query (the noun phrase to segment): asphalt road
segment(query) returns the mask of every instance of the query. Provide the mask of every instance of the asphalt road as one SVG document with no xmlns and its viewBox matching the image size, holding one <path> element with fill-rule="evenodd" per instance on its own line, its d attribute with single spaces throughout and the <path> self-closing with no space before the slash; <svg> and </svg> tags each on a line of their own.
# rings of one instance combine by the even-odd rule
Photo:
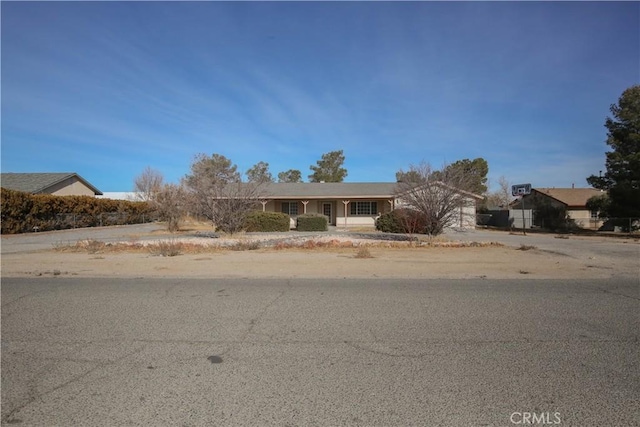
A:
<svg viewBox="0 0 640 427">
<path fill-rule="evenodd" d="M 637 280 L 550 281 L 426 280 L 122 280 L 43 277 L 2 279 L 2 424 L 28 426 L 206 425 L 289 426 L 510 426 L 531 423 L 570 426 L 640 426 L 640 296 Z"/>
</svg>

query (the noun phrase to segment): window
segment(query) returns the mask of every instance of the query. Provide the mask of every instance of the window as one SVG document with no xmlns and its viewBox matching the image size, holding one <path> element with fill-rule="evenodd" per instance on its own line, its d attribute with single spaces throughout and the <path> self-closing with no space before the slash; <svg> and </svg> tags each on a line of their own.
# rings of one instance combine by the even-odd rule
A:
<svg viewBox="0 0 640 427">
<path fill-rule="evenodd" d="M 594 210 L 590 211 L 590 218 L 593 220 L 597 220 L 598 218 L 598 216 L 599 212 L 597 211 L 592 211 Z"/>
<path fill-rule="evenodd" d="M 373 201 L 358 201 L 356 202 L 351 202 L 350 207 L 350 215 L 377 215 L 378 211 L 377 208 L 377 202 Z"/>
<path fill-rule="evenodd" d="M 281 208 L 282 213 L 289 214 L 287 215 L 293 216 L 298 215 L 298 203 L 296 202 L 282 202 L 282 210 Z"/>
</svg>

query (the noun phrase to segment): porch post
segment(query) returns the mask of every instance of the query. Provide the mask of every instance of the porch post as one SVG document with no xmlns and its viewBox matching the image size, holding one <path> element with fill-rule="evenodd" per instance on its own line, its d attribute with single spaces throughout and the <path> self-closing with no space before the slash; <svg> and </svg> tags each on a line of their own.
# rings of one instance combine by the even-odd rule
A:
<svg viewBox="0 0 640 427">
<path fill-rule="evenodd" d="M 268 202 L 269 201 L 263 200 L 259 202 L 262 204 L 262 211 L 265 212 L 266 210 L 266 206 Z"/>
<path fill-rule="evenodd" d="M 344 211 L 345 225 L 344 223 L 345 229 L 347 226 L 347 221 L 348 211 L 347 207 L 350 202 L 349 200 L 342 200 L 342 202 L 344 205 Z"/>
<path fill-rule="evenodd" d="M 389 199 L 387 200 L 390 206 L 390 211 L 393 211 L 394 209 L 394 201 L 393 199 Z"/>
<path fill-rule="evenodd" d="M 303 213 L 306 214 L 307 212 L 307 205 L 309 202 L 308 200 L 304 201 L 304 200 L 300 202 L 303 204 Z"/>
</svg>

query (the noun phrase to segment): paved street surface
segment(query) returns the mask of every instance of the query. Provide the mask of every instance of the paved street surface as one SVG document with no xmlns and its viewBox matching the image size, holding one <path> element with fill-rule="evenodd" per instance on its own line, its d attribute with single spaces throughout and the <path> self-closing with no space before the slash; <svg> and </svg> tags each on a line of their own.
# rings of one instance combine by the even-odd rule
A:
<svg viewBox="0 0 640 427">
<path fill-rule="evenodd" d="M 26 426 L 209 425 L 288 426 L 500 426 L 523 425 L 525 420 L 565 426 L 640 426 L 640 296 L 637 280 L 621 279 L 583 281 L 501 280 L 253 280 L 85 279 L 61 277 L 2 278 L 2 424 Z"/>
</svg>

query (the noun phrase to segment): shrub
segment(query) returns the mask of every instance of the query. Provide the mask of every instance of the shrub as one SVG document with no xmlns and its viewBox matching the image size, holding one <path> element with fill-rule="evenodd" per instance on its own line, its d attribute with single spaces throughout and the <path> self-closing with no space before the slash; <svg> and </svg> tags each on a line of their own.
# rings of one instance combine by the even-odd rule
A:
<svg viewBox="0 0 640 427">
<path fill-rule="evenodd" d="M 327 217 L 321 214 L 305 214 L 297 216 L 297 231 L 328 231 L 328 221 Z"/>
<path fill-rule="evenodd" d="M 155 256 L 171 257 L 181 255 L 183 247 L 182 243 L 174 240 L 168 240 L 166 241 L 160 241 L 154 244 L 149 245 L 148 249 L 150 253 Z"/>
<path fill-rule="evenodd" d="M 552 231 L 561 231 L 574 230 L 578 228 L 574 220 L 569 217 L 565 207 L 555 207 L 547 203 L 545 204 L 540 204 L 535 208 L 533 221 L 535 225 L 537 225 L 544 229 Z"/>
<path fill-rule="evenodd" d="M 373 258 L 368 248 L 363 246 L 359 248 L 355 256 L 355 258 L 361 259 L 372 258 Z"/>
<path fill-rule="evenodd" d="M 427 222 L 423 215 L 419 212 L 411 209 L 396 209 L 377 218 L 375 223 L 376 229 L 383 232 L 394 233 L 421 234 L 425 233 Z"/>
<path fill-rule="evenodd" d="M 390 212 L 383 214 L 377 218 L 375 222 L 375 226 L 376 230 L 389 233 L 403 233 L 404 231 L 395 213 L 398 210 L 395 210 Z"/>
<path fill-rule="evenodd" d="M 248 214 L 245 220 L 245 230 L 249 232 L 285 232 L 290 230 L 290 218 L 287 214 L 278 212 L 271 212 L 255 211 Z"/>
</svg>

